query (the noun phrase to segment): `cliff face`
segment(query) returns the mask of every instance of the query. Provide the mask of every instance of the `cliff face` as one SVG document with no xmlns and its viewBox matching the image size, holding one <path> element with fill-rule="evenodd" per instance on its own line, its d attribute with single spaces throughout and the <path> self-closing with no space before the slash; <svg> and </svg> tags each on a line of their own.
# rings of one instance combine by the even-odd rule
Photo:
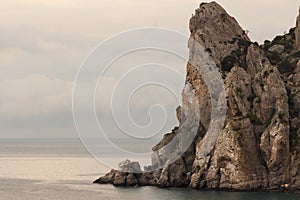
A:
<svg viewBox="0 0 300 200">
<path fill-rule="evenodd" d="M 296 36 L 295 34 L 296 38 L 295 37 L 296 41 L 295 46 L 297 50 L 300 50 L 300 15 L 298 15 L 296 27 L 296 32 L 295 30 Z M 299 14 L 300 12 L 300 6 L 299 8 Z"/>
<path fill-rule="evenodd" d="M 200 189 L 249 190 L 277 190 L 300 191 L 300 60 L 300 14 L 297 19 L 296 28 L 290 30 L 288 34 L 276 37 L 273 41 L 266 41 L 262 46 L 251 42 L 246 33 L 232 17 L 217 3 L 202 3 L 190 21 L 191 41 L 195 41 L 202 45 L 210 55 L 222 73 L 226 90 L 227 110 L 225 124 L 212 149 L 204 155 L 202 147 L 211 119 L 211 98 L 206 85 L 197 68 L 189 62 L 187 66 L 186 86 L 183 92 L 183 105 L 176 110 L 180 125 L 164 137 L 160 143 L 154 147 L 153 168 L 162 162 L 164 168 L 148 172 L 134 173 L 113 170 L 105 176 L 95 181 L 97 183 L 112 183 L 116 185 L 154 185 L 164 187 L 189 187 Z M 181 131 L 183 126 L 196 118 L 199 123 L 199 129 L 190 129 L 185 134 L 197 135 L 184 155 L 171 164 L 158 151 L 167 144 Z M 197 51 L 190 41 L 189 45 L 191 57 L 197 57 Z M 191 107 L 190 97 L 191 93 L 196 94 L 196 99 Z M 126 165 L 129 169 L 132 164 L 128 161 Z M 195 111 L 202 113 L 199 117 Z"/>
</svg>

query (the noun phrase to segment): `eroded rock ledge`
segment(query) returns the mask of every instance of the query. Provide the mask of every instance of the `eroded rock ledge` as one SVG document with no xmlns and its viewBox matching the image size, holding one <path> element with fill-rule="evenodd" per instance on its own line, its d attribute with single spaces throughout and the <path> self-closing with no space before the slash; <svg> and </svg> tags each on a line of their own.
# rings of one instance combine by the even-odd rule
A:
<svg viewBox="0 0 300 200">
<path fill-rule="evenodd" d="M 158 162 L 167 159 L 159 154 L 152 159 L 153 166 L 146 167 L 146 171 L 140 170 L 139 164 L 127 160 L 121 164 L 121 170 L 126 167 L 125 173 L 118 170 L 113 170 L 94 182 L 104 184 L 110 183 L 116 186 L 142 186 L 147 185 L 163 187 L 189 187 L 197 189 L 213 189 L 247 191 L 283 191 L 300 192 L 300 56 L 300 14 L 297 19 L 296 28 L 290 29 L 289 33 L 282 36 L 278 36 L 272 41 L 265 41 L 263 45 L 251 42 L 246 33 L 239 25 L 236 20 L 232 17 L 216 2 L 201 4 L 190 21 L 190 38 L 200 43 L 211 56 L 219 68 L 223 75 L 225 85 L 228 110 L 227 111 L 225 126 L 219 136 L 213 150 L 203 158 L 200 154 L 200 144 L 208 128 L 210 119 L 210 98 L 207 87 L 195 67 L 188 63 L 187 68 L 186 86 L 193 89 L 183 90 L 183 105 L 177 109 L 177 115 L 180 122 L 179 129 L 186 120 L 191 120 L 191 115 L 196 111 L 189 108 L 187 100 L 190 92 L 196 93 L 200 115 L 199 122 L 201 128 L 193 129 L 185 133 L 189 135 L 192 131 L 197 135 L 187 152 L 173 163 L 164 165 L 162 169 L 151 171 L 151 167 L 155 168 Z M 154 153 L 171 141 L 177 133 L 178 127 L 170 133 L 165 135 L 161 142 L 153 148 Z M 138 169 L 141 173 L 133 173 L 132 168 Z M 195 52 L 193 46 L 189 46 L 191 52 Z"/>
</svg>

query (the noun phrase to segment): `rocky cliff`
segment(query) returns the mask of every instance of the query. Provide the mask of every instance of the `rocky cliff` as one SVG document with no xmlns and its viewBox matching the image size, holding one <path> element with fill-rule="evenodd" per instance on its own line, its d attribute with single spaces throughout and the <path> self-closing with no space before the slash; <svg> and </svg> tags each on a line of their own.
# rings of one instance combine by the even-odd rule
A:
<svg viewBox="0 0 300 200">
<path fill-rule="evenodd" d="M 212 100 L 207 86 L 197 67 L 189 62 L 187 66 L 186 86 L 182 93 L 183 105 L 177 109 L 177 114 L 180 125 L 170 133 L 165 135 L 161 142 L 154 147 L 153 166 L 146 167 L 154 170 L 141 171 L 138 163 L 122 162 L 121 168 L 128 168 L 127 173 L 120 170 L 114 170 L 94 182 L 97 183 L 111 183 L 117 186 L 150 185 L 165 187 L 189 187 L 197 189 L 205 189 L 275 191 L 281 190 L 299 192 L 300 188 L 300 52 L 300 14 L 297 19 L 296 28 L 290 29 L 289 33 L 277 37 L 272 41 L 266 41 L 261 45 L 251 42 L 246 33 L 235 20 L 216 2 L 201 4 L 190 21 L 190 39 L 189 46 L 191 57 L 197 57 L 197 51 L 191 41 L 195 41 L 205 48 L 222 74 L 226 93 L 227 108 L 225 124 L 213 145 L 204 155 L 203 150 L 203 144 L 212 119 L 211 110 Z M 196 119 L 199 127 L 189 129 L 183 134 L 196 136 L 192 143 L 183 155 L 174 162 L 168 162 L 168 158 L 164 157 L 159 150 L 169 143 L 178 133 L 182 134 L 182 127 Z M 137 168 L 141 173 L 130 173 L 131 168 Z M 196 99 L 191 102 L 190 97 L 191 93 L 196 94 Z M 157 169 L 158 165 L 162 165 L 162 169 Z M 202 113 L 199 116 L 196 112 Z"/>
</svg>

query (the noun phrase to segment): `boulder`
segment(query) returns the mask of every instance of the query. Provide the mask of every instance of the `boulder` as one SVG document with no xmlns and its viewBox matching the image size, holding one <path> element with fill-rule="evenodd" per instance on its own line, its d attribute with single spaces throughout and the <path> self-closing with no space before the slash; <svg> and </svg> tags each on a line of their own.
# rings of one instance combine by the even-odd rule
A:
<svg viewBox="0 0 300 200">
<path fill-rule="evenodd" d="M 271 52 L 282 53 L 285 49 L 286 48 L 282 45 L 275 45 L 271 46 L 268 50 Z"/>
</svg>

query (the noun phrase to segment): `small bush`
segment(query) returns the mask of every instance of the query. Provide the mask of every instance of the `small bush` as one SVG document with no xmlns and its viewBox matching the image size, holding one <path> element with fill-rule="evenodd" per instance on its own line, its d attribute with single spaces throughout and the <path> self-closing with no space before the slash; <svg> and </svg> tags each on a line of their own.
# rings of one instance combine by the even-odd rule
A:
<svg viewBox="0 0 300 200">
<path fill-rule="evenodd" d="M 210 48 L 206 48 L 205 50 L 209 53 L 211 54 L 212 52 Z"/>
<path fill-rule="evenodd" d="M 249 47 L 251 44 L 251 42 L 247 40 L 241 39 L 238 40 L 238 45 L 241 47 Z"/>
<path fill-rule="evenodd" d="M 265 46 L 266 44 L 271 45 L 271 41 L 267 40 L 264 41 Z"/>
<path fill-rule="evenodd" d="M 251 102 L 256 98 L 256 96 L 253 92 L 252 94 L 249 94 L 251 95 L 247 97 L 247 100 Z"/>
<path fill-rule="evenodd" d="M 291 117 L 297 117 L 299 113 L 299 111 L 293 107 L 290 107 L 290 108 L 289 112 Z"/>
<path fill-rule="evenodd" d="M 226 57 L 222 60 L 221 65 L 222 65 L 221 70 L 223 71 L 230 72 L 230 71 L 235 64 L 237 64 L 237 58 L 235 56 L 231 55 L 230 55 Z"/>
<path fill-rule="evenodd" d="M 289 31 L 289 34 L 295 33 L 295 31 L 296 27 L 293 27 L 295 28 L 291 28 Z"/>
<path fill-rule="evenodd" d="M 242 88 L 238 87 L 236 89 L 237 94 L 238 93 L 242 93 Z"/>
<path fill-rule="evenodd" d="M 247 116 L 250 120 L 251 122 L 257 125 L 263 125 L 262 121 L 254 114 L 253 113 L 249 113 Z"/>
<path fill-rule="evenodd" d="M 298 140 L 297 129 L 291 128 L 290 131 L 289 139 L 290 145 L 290 149 L 293 150 L 297 147 L 298 147 Z"/>
<path fill-rule="evenodd" d="M 230 44 L 234 44 L 236 40 L 232 40 L 227 42 Z"/>
<path fill-rule="evenodd" d="M 286 59 L 285 60 L 279 63 L 278 65 L 280 73 L 287 73 L 291 72 L 290 73 L 294 71 L 295 66 Z"/>
<path fill-rule="evenodd" d="M 258 47 L 259 47 L 259 46 L 258 42 L 254 42 L 253 44 Z"/>
<path fill-rule="evenodd" d="M 259 97 L 256 98 L 256 103 L 261 103 L 261 98 Z"/>
<path fill-rule="evenodd" d="M 300 51 L 298 51 L 291 56 L 294 58 L 299 58 L 300 56 Z"/>
<path fill-rule="evenodd" d="M 275 115 L 276 111 L 276 110 L 273 106 L 270 110 L 271 116 L 271 118 Z"/>
<path fill-rule="evenodd" d="M 291 28 L 289 31 L 290 36 L 291 34 L 293 41 L 295 38 L 295 29 L 297 28 L 293 27 L 295 28 Z"/>
<path fill-rule="evenodd" d="M 284 45 L 285 49 L 286 50 L 290 52 L 292 49 L 293 51 L 293 43 L 290 41 L 287 42 L 286 41 Z"/>
<path fill-rule="evenodd" d="M 279 117 L 282 121 L 283 120 L 285 115 L 283 113 L 279 113 Z"/>
<path fill-rule="evenodd" d="M 271 41 L 267 40 L 266 41 L 265 39 L 264 44 L 263 46 L 265 50 L 268 50 L 271 46 Z"/>
<path fill-rule="evenodd" d="M 270 61 L 272 65 L 276 65 L 277 63 L 281 62 L 281 56 L 276 52 L 271 52 L 267 51 L 266 54 L 267 57 Z"/>
<path fill-rule="evenodd" d="M 284 39 L 286 38 L 283 36 L 276 36 L 274 40 L 272 41 L 272 45 L 276 45 L 274 44 L 280 45 L 284 45 L 285 43 Z"/>
<path fill-rule="evenodd" d="M 220 15 L 223 22 L 226 20 L 226 14 L 223 13 Z"/>
<path fill-rule="evenodd" d="M 235 50 L 231 53 L 237 56 L 238 57 L 245 55 L 244 54 L 243 50 L 242 50 L 239 48 Z"/>
<path fill-rule="evenodd" d="M 263 78 L 267 78 L 269 75 L 269 71 L 264 71 L 263 76 Z"/>
</svg>

